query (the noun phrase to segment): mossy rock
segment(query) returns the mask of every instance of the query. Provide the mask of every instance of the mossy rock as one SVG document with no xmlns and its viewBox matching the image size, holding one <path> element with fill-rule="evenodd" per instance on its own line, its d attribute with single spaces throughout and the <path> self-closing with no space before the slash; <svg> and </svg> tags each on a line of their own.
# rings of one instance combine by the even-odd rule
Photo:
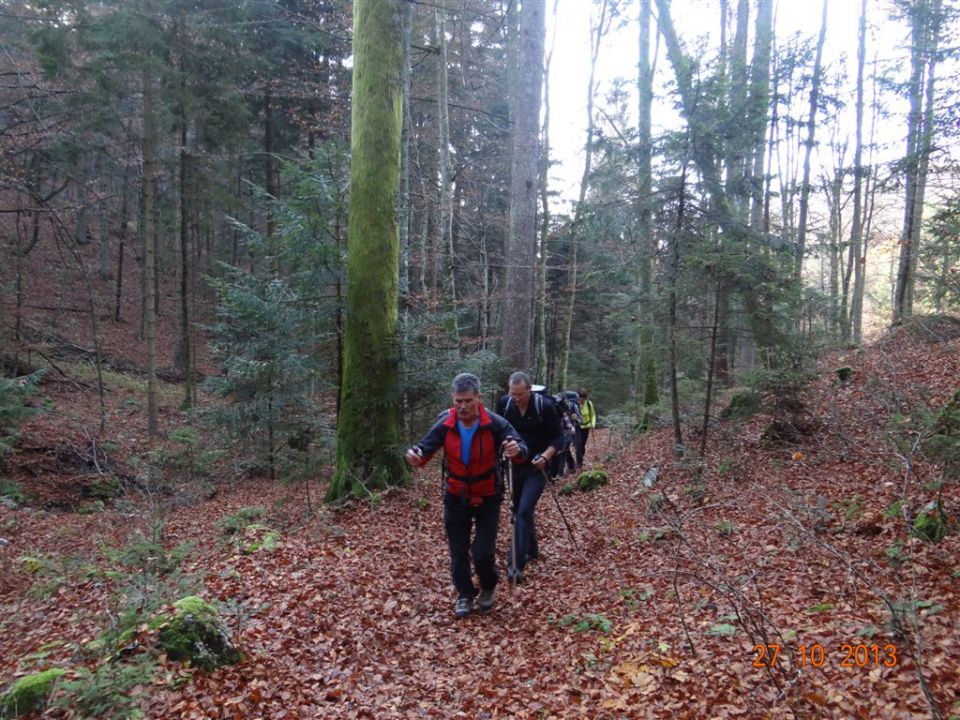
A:
<svg viewBox="0 0 960 720">
<path fill-rule="evenodd" d="M 606 471 L 602 470 L 592 470 L 580 474 L 577 480 L 577 484 L 578 488 L 584 491 L 591 491 L 608 483 L 609 477 Z"/>
<path fill-rule="evenodd" d="M 113 476 L 103 476 L 92 482 L 85 488 L 83 493 L 85 497 L 101 500 L 109 500 L 120 496 L 123 490 L 121 481 L 117 478 Z"/>
<path fill-rule="evenodd" d="M 174 603 L 172 613 L 163 613 L 151 622 L 151 628 L 158 630 L 158 640 L 170 659 L 178 661 L 188 661 L 192 664 L 208 670 L 237 662 L 242 656 L 232 642 L 229 631 L 214 608 L 197 596 L 188 596 Z"/>
<path fill-rule="evenodd" d="M 65 670 L 58 668 L 52 668 L 42 672 L 27 676 L 20 679 L 4 694 L 0 706 L 0 717 L 17 717 L 44 706 L 52 690 L 54 683 L 65 674 Z"/>
<path fill-rule="evenodd" d="M 75 511 L 77 514 L 86 515 L 105 512 L 106 506 L 102 500 L 99 499 L 81 503 L 77 506 Z"/>
<path fill-rule="evenodd" d="M 737 392 L 732 395 L 728 404 L 720 413 L 721 419 L 745 419 L 760 411 L 762 407 L 762 394 L 751 390 L 744 390 L 746 391 Z"/>
<path fill-rule="evenodd" d="M 224 535 L 232 535 L 252 524 L 257 522 L 265 517 L 267 513 L 266 508 L 259 506 L 251 506 L 242 508 L 235 513 L 226 516 L 217 521 L 217 525 L 222 531 Z"/>
<path fill-rule="evenodd" d="M 836 368 L 835 371 L 837 377 L 841 384 L 845 384 L 852 380 L 854 373 L 854 369 L 848 365 L 847 365 Z"/>
<path fill-rule="evenodd" d="M 261 551 L 273 552 L 276 548 L 281 535 L 279 532 L 263 524 L 255 523 L 244 528 L 239 538 L 241 551 L 245 554 L 254 554 Z"/>
</svg>

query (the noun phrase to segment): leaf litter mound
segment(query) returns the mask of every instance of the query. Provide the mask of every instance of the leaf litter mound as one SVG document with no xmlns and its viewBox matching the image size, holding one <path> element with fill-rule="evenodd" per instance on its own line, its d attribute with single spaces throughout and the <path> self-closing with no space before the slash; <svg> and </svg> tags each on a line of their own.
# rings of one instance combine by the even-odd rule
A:
<svg viewBox="0 0 960 720">
<path fill-rule="evenodd" d="M 942 406 L 960 379 L 960 340 L 954 337 L 927 344 L 899 332 L 875 349 L 828 356 L 804 400 L 819 429 L 791 446 L 769 444 L 762 438 L 769 416 L 715 424 L 698 482 L 696 462 L 674 458 L 672 434 L 663 429 L 628 444 L 606 430 L 593 435 L 587 456 L 610 472 L 610 484 L 591 492 L 542 497 L 537 512 L 543 558 L 528 567 L 528 583 L 515 588 L 502 581 L 492 613 L 454 620 L 438 473 L 432 466 L 411 485 L 347 508 L 321 510 L 305 526 L 296 522 L 304 501 L 295 489 L 257 480 L 227 486 L 211 501 L 178 509 L 166 519 L 166 543 L 194 542 L 184 569 L 204 575 L 204 598 L 218 602 L 246 660 L 208 673 L 165 661 L 152 686 L 138 689 L 146 718 L 503 718 L 782 718 L 932 717 L 931 703 L 946 717 L 960 709 L 960 604 L 957 531 L 936 545 L 911 538 L 907 519 L 933 496 L 924 488 L 941 470 L 911 448 L 915 408 Z M 76 662 L 76 647 L 96 636 L 116 611 L 115 587 L 101 577 L 77 576 L 44 593 L 15 560 L 19 555 L 81 556 L 96 564 L 103 545 L 121 545 L 144 520 L 132 509 L 77 516 L 0 508 L 0 526 L 9 542 L 0 589 L 0 678 L 7 682 L 28 671 Z M 274 552 L 244 552 L 238 544 L 225 541 L 216 521 L 242 507 L 268 507 L 268 522 L 284 529 Z M 855 368 L 851 382 L 839 385 L 832 370 L 843 364 Z M 956 484 L 943 493 L 950 515 L 958 513 Z M 504 511 L 499 541 L 501 572 L 509 525 Z M 568 535 L 555 503 L 561 503 L 577 542 Z"/>
</svg>

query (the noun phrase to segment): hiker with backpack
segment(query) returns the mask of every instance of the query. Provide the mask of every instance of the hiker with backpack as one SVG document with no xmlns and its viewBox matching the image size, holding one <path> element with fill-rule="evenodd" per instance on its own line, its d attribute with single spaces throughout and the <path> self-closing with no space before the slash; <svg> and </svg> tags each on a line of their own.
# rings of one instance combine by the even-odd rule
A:
<svg viewBox="0 0 960 720">
<path fill-rule="evenodd" d="M 552 397 L 532 392 L 531 378 L 525 372 L 517 371 L 509 377 L 509 392 L 498 401 L 497 411 L 517 430 L 529 449 L 529 460 L 514 467 L 514 491 L 511 499 L 516 516 L 515 535 L 516 556 L 508 558 L 508 578 L 518 584 L 525 582 L 524 569 L 527 561 L 539 559 L 539 551 L 534 520 L 535 507 L 546 486 L 547 476 L 552 460 L 562 448 L 562 429 L 560 413 Z"/>
<path fill-rule="evenodd" d="M 495 602 L 495 590 L 499 577 L 496 567 L 496 539 L 503 496 L 503 486 L 497 472 L 499 458 L 503 455 L 509 463 L 524 463 L 528 456 L 528 448 L 518 432 L 501 416 L 488 412 L 482 403 L 479 378 L 469 373 L 461 373 L 454 378 L 452 385 L 453 406 L 442 413 L 428 433 L 415 445 L 407 450 L 405 460 L 413 467 L 423 467 L 442 446 L 444 450 L 443 474 L 445 482 L 443 519 L 449 546 L 451 574 L 458 596 L 455 606 L 455 618 L 463 618 L 477 608 L 483 613 L 491 610 Z M 480 585 L 479 594 L 473 581 L 470 564 L 470 554 Z M 475 532 L 471 546 L 471 529 Z"/>
<path fill-rule="evenodd" d="M 563 434 L 562 448 L 554 460 L 550 476 L 555 480 L 561 478 L 568 470 L 573 472 L 576 468 L 574 456 L 579 428 L 582 422 L 582 416 L 577 392 L 572 390 L 565 390 L 553 396 L 561 415 Z"/>
<path fill-rule="evenodd" d="M 578 392 L 581 408 L 582 420 L 577 431 L 576 448 L 576 457 L 577 469 L 582 469 L 587 441 L 591 430 L 596 427 L 597 417 L 593 403 L 588 398 L 588 392 L 585 388 L 581 388 Z"/>
</svg>

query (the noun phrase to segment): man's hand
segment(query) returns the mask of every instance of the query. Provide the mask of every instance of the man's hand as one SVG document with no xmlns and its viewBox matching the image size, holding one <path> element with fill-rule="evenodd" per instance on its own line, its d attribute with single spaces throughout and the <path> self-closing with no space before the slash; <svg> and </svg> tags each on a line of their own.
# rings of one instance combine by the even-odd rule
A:
<svg viewBox="0 0 960 720">
<path fill-rule="evenodd" d="M 501 447 L 502 452 L 505 457 L 510 458 L 517 456 L 520 450 L 518 443 L 513 438 L 509 438 L 504 441 Z"/>
<path fill-rule="evenodd" d="M 546 468 L 548 461 L 543 455 L 537 453 L 531 460 L 531 464 L 535 467 L 542 472 Z"/>
<path fill-rule="evenodd" d="M 414 446 L 408 449 L 405 454 L 405 459 L 408 464 L 414 467 L 420 467 L 425 464 L 425 460 L 419 447 Z"/>
</svg>

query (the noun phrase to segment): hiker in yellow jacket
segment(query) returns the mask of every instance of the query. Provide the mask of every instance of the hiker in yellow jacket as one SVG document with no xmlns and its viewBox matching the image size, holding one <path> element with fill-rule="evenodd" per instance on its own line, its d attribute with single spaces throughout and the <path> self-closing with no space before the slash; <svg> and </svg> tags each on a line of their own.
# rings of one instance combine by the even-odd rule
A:
<svg viewBox="0 0 960 720">
<path fill-rule="evenodd" d="M 582 469 L 585 452 L 585 448 L 591 429 L 596 427 L 597 416 L 592 402 L 588 398 L 588 393 L 586 389 L 580 388 L 578 394 L 583 418 L 579 428 L 577 428 L 576 435 L 576 464 L 578 469 Z"/>
</svg>

